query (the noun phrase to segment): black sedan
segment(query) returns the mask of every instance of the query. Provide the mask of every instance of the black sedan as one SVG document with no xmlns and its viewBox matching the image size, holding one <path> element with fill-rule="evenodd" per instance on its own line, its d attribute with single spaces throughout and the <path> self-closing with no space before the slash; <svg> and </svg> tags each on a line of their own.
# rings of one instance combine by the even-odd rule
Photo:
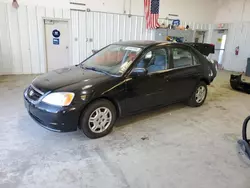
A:
<svg viewBox="0 0 250 188">
<path fill-rule="evenodd" d="M 186 44 L 172 43 L 166 43 L 151 41 L 131 41 L 115 43 L 110 45 L 98 51 L 78 65 L 53 71 L 37 77 L 28 88 L 25 89 L 24 96 L 25 105 L 31 117 L 44 127 L 51 130 L 63 132 L 74 131 L 79 127 L 88 138 L 98 138 L 106 135 L 110 133 L 118 117 L 125 116 L 149 109 L 158 106 L 164 106 L 179 102 L 185 102 L 190 106 L 197 107 L 203 104 L 207 95 L 207 87 L 212 81 L 216 75 L 216 71 L 213 65 L 196 49 L 190 45 Z"/>
</svg>

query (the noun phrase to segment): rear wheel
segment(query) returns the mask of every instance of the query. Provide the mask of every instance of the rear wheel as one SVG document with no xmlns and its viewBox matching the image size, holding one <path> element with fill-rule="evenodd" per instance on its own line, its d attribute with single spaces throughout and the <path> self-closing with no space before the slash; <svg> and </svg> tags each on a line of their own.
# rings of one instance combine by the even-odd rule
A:
<svg viewBox="0 0 250 188">
<path fill-rule="evenodd" d="M 104 136 L 110 133 L 111 132 L 116 119 L 116 110 L 114 106 L 110 101 L 103 99 L 94 102 L 88 106 L 86 110 L 82 113 L 80 125 L 83 132 L 87 137 L 92 138 L 99 138 Z"/>
<path fill-rule="evenodd" d="M 190 98 L 188 102 L 188 105 L 192 107 L 197 107 L 201 106 L 204 102 L 207 96 L 207 84 L 205 82 L 201 81 L 197 86 L 195 90 Z"/>
</svg>

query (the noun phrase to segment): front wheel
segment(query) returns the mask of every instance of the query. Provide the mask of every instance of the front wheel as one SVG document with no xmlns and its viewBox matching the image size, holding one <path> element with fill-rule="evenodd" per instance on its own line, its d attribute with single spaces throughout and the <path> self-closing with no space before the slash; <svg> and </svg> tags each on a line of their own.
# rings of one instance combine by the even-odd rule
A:
<svg viewBox="0 0 250 188">
<path fill-rule="evenodd" d="M 116 119 L 116 110 L 113 104 L 107 100 L 103 99 L 94 102 L 88 106 L 86 110 L 82 113 L 80 124 L 83 132 L 87 137 L 92 138 L 99 138 L 104 136 L 110 133 L 111 132 Z"/>
<path fill-rule="evenodd" d="M 204 102 L 207 96 L 207 85 L 206 83 L 202 81 L 203 82 L 201 82 L 196 86 L 195 90 L 192 95 L 189 99 L 188 101 L 188 105 L 192 107 L 197 107 L 201 106 Z"/>
</svg>

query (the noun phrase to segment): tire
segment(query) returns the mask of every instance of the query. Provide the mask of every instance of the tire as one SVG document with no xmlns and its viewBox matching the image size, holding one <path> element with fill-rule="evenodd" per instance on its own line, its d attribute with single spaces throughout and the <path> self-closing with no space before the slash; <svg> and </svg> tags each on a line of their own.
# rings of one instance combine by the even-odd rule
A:
<svg viewBox="0 0 250 188">
<path fill-rule="evenodd" d="M 104 99 L 100 99 L 100 100 L 95 101 L 88 106 L 83 112 L 81 116 L 80 122 L 80 126 L 84 134 L 89 138 L 94 139 L 99 138 L 105 136 L 111 132 L 113 127 L 116 120 L 116 114 L 117 114 L 115 106 L 109 101 Z"/>
<path fill-rule="evenodd" d="M 248 144 L 250 140 L 248 139 L 247 134 L 247 129 L 248 123 L 250 119 L 250 116 L 249 116 L 244 120 L 242 130 L 242 139 L 245 140 Z"/>
<path fill-rule="evenodd" d="M 189 99 L 188 101 L 188 105 L 192 107 L 198 107 L 202 105 L 205 101 L 207 96 L 207 84 L 205 82 L 201 81 L 196 87 L 195 90 L 192 95 Z M 200 94 L 198 98 L 197 96 L 198 95 L 197 93 L 199 89 L 201 92 L 201 88 L 205 89 L 204 90 L 204 97 L 203 94 Z M 200 97 L 200 100 L 197 99 Z"/>
</svg>

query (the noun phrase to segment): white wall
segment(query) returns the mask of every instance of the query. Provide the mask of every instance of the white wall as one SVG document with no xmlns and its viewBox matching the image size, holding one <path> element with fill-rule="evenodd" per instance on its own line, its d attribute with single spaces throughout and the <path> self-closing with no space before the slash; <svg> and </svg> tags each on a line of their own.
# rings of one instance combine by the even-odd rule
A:
<svg viewBox="0 0 250 188">
<path fill-rule="evenodd" d="M 217 0 L 160 0 L 160 18 L 166 18 L 170 14 L 177 14 L 181 20 L 186 21 L 190 21 L 202 23 L 213 23 L 216 15 L 217 7 Z M 86 4 L 86 8 L 90 8 L 91 10 L 107 12 L 116 13 L 124 13 L 124 9 L 128 15 L 129 12 L 134 15 L 144 15 L 144 0 L 22 0 L 17 0 L 20 5 L 33 5 L 54 7 L 61 8 L 69 8 L 69 1 L 84 3 Z M 7 2 L 11 3 L 13 0 L 0 0 L 0 2 Z M 130 8 L 130 1 L 131 1 L 131 11 Z"/>
<path fill-rule="evenodd" d="M 72 31 L 72 63 L 77 64 L 83 61 L 87 57 L 92 54 L 92 49 L 100 49 L 104 47 L 109 44 L 122 40 L 122 41 L 133 40 L 154 40 L 154 30 L 146 30 L 144 22 L 145 22 L 144 17 L 140 16 L 133 16 L 129 17 L 126 15 L 98 12 L 71 11 Z"/>
<path fill-rule="evenodd" d="M 46 69 L 46 64 L 44 38 L 43 17 L 56 18 L 64 18 L 71 19 L 72 23 L 71 32 L 71 63 L 74 64 L 78 63 L 82 60 L 94 49 L 102 47 L 108 44 L 120 40 L 151 39 L 155 38 L 153 32 L 145 30 L 144 20 L 142 16 L 133 16 L 130 18 L 125 15 L 118 15 L 102 13 L 95 13 L 91 12 L 87 13 L 70 11 L 70 6 L 68 0 L 18 0 L 20 7 L 15 10 L 11 5 L 12 0 L 0 0 L 0 74 L 23 74 L 44 73 Z M 203 11 L 208 5 L 205 0 L 187 0 L 185 6 L 182 5 L 181 0 L 161 0 L 160 10 L 162 18 L 171 13 L 176 13 L 194 29 L 207 29 L 212 27 L 208 24 L 198 24 L 193 21 L 204 23 L 212 22 L 212 18 L 198 10 L 202 8 Z M 123 13 L 124 8 L 123 4 L 123 0 L 82 0 L 80 1 L 87 4 L 87 8 L 98 11 Z M 132 4 L 131 14 L 143 15 L 143 0 L 131 0 Z M 125 0 L 125 9 L 129 14 L 129 0 Z M 86 43 L 86 38 L 93 39 L 93 42 Z M 194 16 L 195 8 L 198 15 Z M 206 10 L 211 10 L 212 6 Z M 195 6 L 191 7 L 190 3 Z"/>
<path fill-rule="evenodd" d="M 70 42 L 69 46 L 70 54 L 70 65 L 78 64 L 91 54 L 93 49 L 99 49 L 111 43 L 121 40 L 153 40 L 154 35 L 152 30 L 147 30 L 146 31 L 143 16 L 135 16 L 129 17 L 126 15 L 120 15 L 108 13 L 74 11 L 70 11 L 69 9 L 34 6 L 30 6 L 20 5 L 19 9 L 15 9 L 9 4 L 0 2 L 0 74 L 35 74 L 44 73 L 46 69 L 45 37 L 44 30 L 43 18 L 48 17 L 46 18 L 66 19 L 71 20 L 70 29 Z"/>
<path fill-rule="evenodd" d="M 188 21 L 198 22 L 203 23 L 213 23 L 216 13 L 217 9 L 216 4 L 217 0 L 160 0 L 160 17 L 164 17 L 168 16 L 169 13 L 178 14 L 181 20 Z"/>
<path fill-rule="evenodd" d="M 249 48 L 250 40 L 250 24 L 249 22 L 245 22 L 243 23 L 234 23 L 229 25 L 229 30 L 226 43 L 224 56 L 223 61 L 223 66 L 226 70 L 242 72 L 245 72 L 247 63 L 247 58 L 250 57 L 250 52 Z M 235 49 L 238 45 L 240 47 L 239 54 L 240 55 L 235 56 Z"/>
<path fill-rule="evenodd" d="M 250 0 L 219 0 L 218 4 L 218 8 L 217 13 L 215 18 L 215 22 L 218 23 L 231 23 L 242 22 L 246 22 L 250 21 Z"/>
<path fill-rule="evenodd" d="M 190 21 L 204 23 L 213 23 L 216 15 L 217 7 L 216 9 L 217 0 L 160 0 L 160 18 L 166 18 L 170 14 L 177 14 L 181 20 L 186 21 Z M 125 1 L 125 7 L 126 13 L 129 13 L 129 4 L 130 0 L 81 0 L 77 1 L 87 4 L 85 5 L 92 10 L 105 11 L 110 12 L 123 13 L 124 9 L 124 1 Z M 144 15 L 144 0 L 131 0 L 132 5 L 131 6 L 131 14 L 138 15 Z"/>
<path fill-rule="evenodd" d="M 18 10 L 14 9 L 10 4 L 2 3 L 0 1 L 0 74 L 33 74 L 41 73 L 45 72 L 45 57 L 44 40 L 44 36 L 43 17 L 57 18 L 61 18 L 70 19 L 70 11 L 67 9 L 56 9 L 40 7 L 31 6 L 27 6 L 21 5 Z"/>
<path fill-rule="evenodd" d="M 247 58 L 250 57 L 249 45 L 250 43 L 250 0 L 220 0 L 218 4 L 218 9 L 215 20 L 215 23 L 229 23 L 229 27 L 226 45 L 225 47 L 225 51 L 222 64 L 226 70 L 237 71 L 241 72 L 245 71 L 247 62 Z M 238 45 L 240 48 L 239 54 L 237 57 L 235 54 L 235 49 Z"/>
<path fill-rule="evenodd" d="M 17 0 L 18 4 L 21 5 L 39 6 L 48 7 L 64 8 L 68 8 L 69 6 L 69 0 Z M 1 2 L 3 3 L 7 3 L 11 4 L 13 0 L 0 0 L 0 4 Z"/>
</svg>

